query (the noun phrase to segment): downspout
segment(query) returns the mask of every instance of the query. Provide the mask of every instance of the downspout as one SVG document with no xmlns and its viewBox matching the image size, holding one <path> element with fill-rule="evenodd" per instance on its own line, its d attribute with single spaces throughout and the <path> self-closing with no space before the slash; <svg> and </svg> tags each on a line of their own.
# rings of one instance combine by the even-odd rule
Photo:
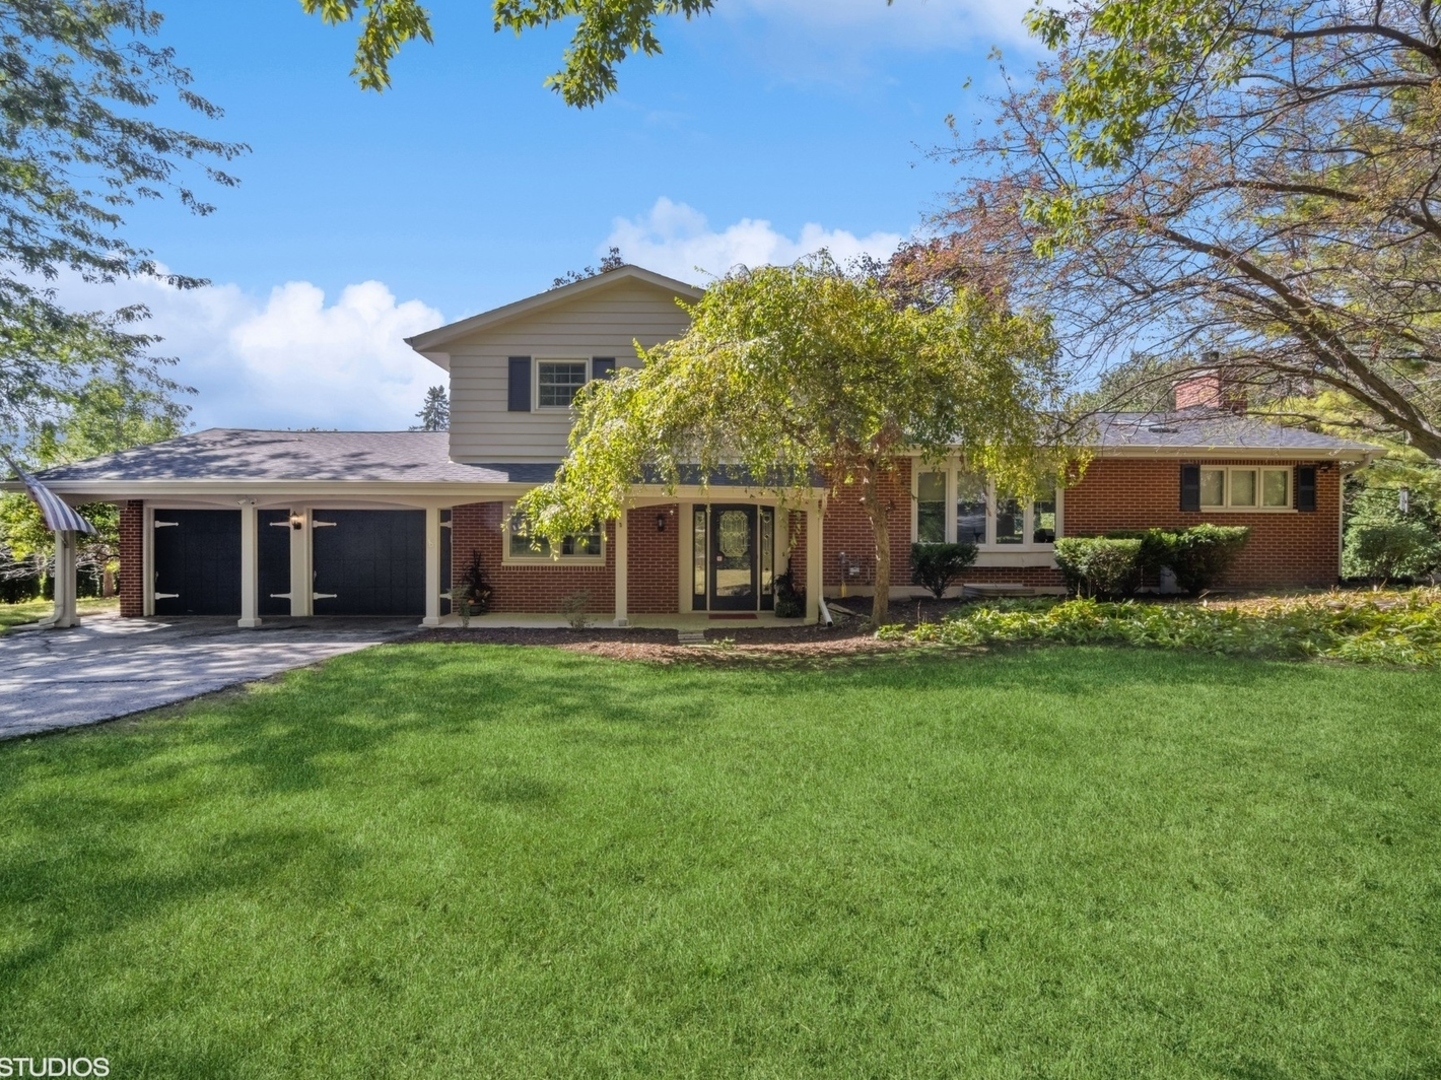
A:
<svg viewBox="0 0 1441 1080">
<path fill-rule="evenodd" d="M 818 594 L 818 624 L 830 629 L 833 625 L 833 620 L 825 600 L 823 592 Z"/>
</svg>

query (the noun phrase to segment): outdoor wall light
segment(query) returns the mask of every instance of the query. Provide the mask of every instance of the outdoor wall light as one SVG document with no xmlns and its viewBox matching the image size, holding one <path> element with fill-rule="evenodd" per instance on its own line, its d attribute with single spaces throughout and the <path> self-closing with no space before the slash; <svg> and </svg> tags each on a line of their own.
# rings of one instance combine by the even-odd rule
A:
<svg viewBox="0 0 1441 1080">
<path fill-rule="evenodd" d="M 666 516 L 664 512 L 656 514 L 656 529 L 659 534 L 665 532 Z"/>
<path fill-rule="evenodd" d="M 290 524 L 292 529 L 297 531 L 302 529 L 304 521 L 303 515 L 294 511 L 290 516 Z"/>
</svg>

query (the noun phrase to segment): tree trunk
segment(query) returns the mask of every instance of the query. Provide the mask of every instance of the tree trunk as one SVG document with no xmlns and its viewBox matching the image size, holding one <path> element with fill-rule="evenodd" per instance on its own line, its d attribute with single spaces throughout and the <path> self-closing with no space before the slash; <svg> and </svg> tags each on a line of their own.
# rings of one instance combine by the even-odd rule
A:
<svg viewBox="0 0 1441 1080">
<path fill-rule="evenodd" d="M 888 618 L 891 565 L 889 535 L 888 508 L 880 499 L 876 484 L 875 468 L 868 468 L 864 473 L 861 483 L 862 503 L 871 523 L 876 550 L 876 563 L 871 623 L 873 628 L 884 625 Z"/>
<path fill-rule="evenodd" d="M 103 598 L 109 598 L 115 596 L 115 576 L 113 570 L 108 563 L 101 567 L 101 594 Z"/>
</svg>

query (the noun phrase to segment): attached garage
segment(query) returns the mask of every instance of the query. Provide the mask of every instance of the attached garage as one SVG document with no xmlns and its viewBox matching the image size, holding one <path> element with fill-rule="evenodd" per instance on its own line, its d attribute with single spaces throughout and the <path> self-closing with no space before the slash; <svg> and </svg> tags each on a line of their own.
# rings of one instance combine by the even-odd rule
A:
<svg viewBox="0 0 1441 1080">
<path fill-rule="evenodd" d="M 425 512 L 420 510 L 316 510 L 313 515 L 312 528 L 313 609 L 316 615 L 382 616 L 423 616 L 425 612 Z"/>
<path fill-rule="evenodd" d="M 239 616 L 241 609 L 241 516 L 239 510 L 174 510 L 156 509 L 154 513 L 154 580 L 155 614 L 163 616 Z"/>
</svg>

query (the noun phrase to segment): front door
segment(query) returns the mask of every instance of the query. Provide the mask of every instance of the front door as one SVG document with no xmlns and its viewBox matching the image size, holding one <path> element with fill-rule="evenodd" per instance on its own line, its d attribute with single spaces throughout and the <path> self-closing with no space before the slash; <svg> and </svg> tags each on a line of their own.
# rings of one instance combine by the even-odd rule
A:
<svg viewBox="0 0 1441 1080">
<path fill-rule="evenodd" d="M 711 536 L 710 541 L 709 608 L 714 611 L 757 611 L 757 582 L 756 507 L 749 505 L 713 505 L 710 509 Z"/>
</svg>

